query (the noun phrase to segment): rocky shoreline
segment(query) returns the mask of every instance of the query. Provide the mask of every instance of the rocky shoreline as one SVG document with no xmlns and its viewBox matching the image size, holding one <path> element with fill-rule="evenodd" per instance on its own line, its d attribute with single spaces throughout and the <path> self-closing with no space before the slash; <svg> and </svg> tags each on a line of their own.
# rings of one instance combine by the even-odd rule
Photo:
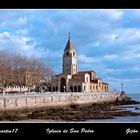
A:
<svg viewBox="0 0 140 140">
<path fill-rule="evenodd" d="M 11 121 L 28 120 L 32 120 L 36 119 L 45 120 L 64 121 L 77 121 L 75 122 L 81 121 L 85 121 L 91 119 L 113 119 L 114 117 L 129 116 L 135 116 L 140 115 L 140 113 L 136 112 L 127 111 L 120 105 L 125 105 L 140 104 L 140 102 L 135 101 L 127 98 L 127 99 L 119 101 L 118 99 L 114 102 L 107 102 L 99 103 L 77 104 L 73 104 L 64 106 L 48 107 L 42 107 L 38 108 L 17 110 L 1 111 L 0 114 L 0 121 Z"/>
<path fill-rule="evenodd" d="M 73 121 L 85 121 L 91 119 L 113 119 L 114 117 L 127 116 L 135 116 L 140 115 L 140 113 L 133 112 L 127 111 L 126 111 L 122 108 L 120 108 L 120 105 L 133 104 L 138 103 L 134 101 L 130 101 L 126 103 L 122 102 L 112 103 L 105 103 L 95 104 L 91 104 L 75 105 L 75 104 L 62 108 L 54 108 L 47 110 L 49 109 L 45 109 L 38 111 L 31 112 L 33 113 L 29 115 L 31 119 L 49 119 L 56 120 Z"/>
</svg>

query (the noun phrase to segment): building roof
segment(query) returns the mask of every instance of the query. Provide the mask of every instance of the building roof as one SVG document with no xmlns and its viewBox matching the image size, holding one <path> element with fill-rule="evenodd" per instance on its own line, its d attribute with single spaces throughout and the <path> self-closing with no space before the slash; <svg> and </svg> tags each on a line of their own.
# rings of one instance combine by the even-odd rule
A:
<svg viewBox="0 0 140 140">
<path fill-rule="evenodd" d="M 89 73 L 93 72 L 97 73 L 95 71 L 91 70 L 87 71 L 79 71 L 79 73 Z"/>
<path fill-rule="evenodd" d="M 86 73 L 76 73 L 72 75 L 74 76 L 73 77 L 77 76 L 81 76 L 85 74 Z"/>
<path fill-rule="evenodd" d="M 74 50 L 70 37 L 70 35 L 68 41 L 64 50 Z"/>
<path fill-rule="evenodd" d="M 75 79 L 74 80 L 73 78 L 69 80 L 72 81 L 83 82 L 83 80 Z"/>
<path fill-rule="evenodd" d="M 108 83 L 102 82 L 102 84 L 109 85 Z"/>
<path fill-rule="evenodd" d="M 94 71 L 79 71 L 79 72 L 74 74 L 73 76 L 81 76 L 87 74 L 85 73 L 91 74 L 91 72 L 97 73 Z"/>
<path fill-rule="evenodd" d="M 99 81 L 97 80 L 103 80 L 100 78 L 95 78 L 91 80 L 91 82 L 96 83 Z"/>
<path fill-rule="evenodd" d="M 80 71 L 77 73 L 85 73 L 83 74 L 88 73 L 94 72 L 95 73 L 97 72 L 91 70 L 89 71 Z"/>
</svg>

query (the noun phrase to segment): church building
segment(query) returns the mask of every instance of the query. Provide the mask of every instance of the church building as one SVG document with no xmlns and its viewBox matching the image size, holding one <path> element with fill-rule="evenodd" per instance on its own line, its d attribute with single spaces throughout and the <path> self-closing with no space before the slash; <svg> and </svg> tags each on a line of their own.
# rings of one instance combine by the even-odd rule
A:
<svg viewBox="0 0 140 140">
<path fill-rule="evenodd" d="M 53 91 L 66 92 L 107 92 L 109 88 L 109 86 L 107 83 L 103 82 L 101 78 L 97 78 L 96 76 L 96 72 L 94 71 L 78 71 L 77 58 L 76 52 L 73 46 L 69 35 L 68 41 L 64 50 L 63 56 L 62 73 L 57 75 L 54 75 L 52 78 L 52 89 Z"/>
</svg>

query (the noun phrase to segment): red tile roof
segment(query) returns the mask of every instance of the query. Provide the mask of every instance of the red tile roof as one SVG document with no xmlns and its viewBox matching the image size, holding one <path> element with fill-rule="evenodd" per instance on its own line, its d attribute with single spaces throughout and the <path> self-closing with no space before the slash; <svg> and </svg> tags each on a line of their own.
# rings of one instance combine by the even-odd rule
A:
<svg viewBox="0 0 140 140">
<path fill-rule="evenodd" d="M 97 73 L 94 71 L 80 71 L 77 73 L 91 73 L 92 72 Z"/>
<path fill-rule="evenodd" d="M 71 78 L 73 79 L 70 79 L 70 81 L 74 81 L 83 82 L 83 80 L 75 79 Z"/>
<path fill-rule="evenodd" d="M 99 81 L 97 80 L 103 80 L 100 78 L 95 78 L 91 80 L 91 82 L 96 83 Z"/>
<path fill-rule="evenodd" d="M 101 84 L 110 85 L 104 82 L 102 82 L 103 83 Z"/>
<path fill-rule="evenodd" d="M 86 74 L 86 73 L 91 74 L 91 72 L 97 73 L 94 71 L 81 71 L 77 73 L 72 76 L 78 76 L 81 75 L 79 76 Z"/>
</svg>

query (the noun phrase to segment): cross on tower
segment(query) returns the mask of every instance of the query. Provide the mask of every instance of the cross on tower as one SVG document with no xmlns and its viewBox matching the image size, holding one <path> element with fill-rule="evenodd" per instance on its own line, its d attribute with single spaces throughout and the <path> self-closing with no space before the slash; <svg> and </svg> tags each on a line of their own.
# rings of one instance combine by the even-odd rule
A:
<svg viewBox="0 0 140 140">
<path fill-rule="evenodd" d="M 70 32 L 68 34 L 69 36 L 69 40 L 70 38 Z"/>
</svg>

